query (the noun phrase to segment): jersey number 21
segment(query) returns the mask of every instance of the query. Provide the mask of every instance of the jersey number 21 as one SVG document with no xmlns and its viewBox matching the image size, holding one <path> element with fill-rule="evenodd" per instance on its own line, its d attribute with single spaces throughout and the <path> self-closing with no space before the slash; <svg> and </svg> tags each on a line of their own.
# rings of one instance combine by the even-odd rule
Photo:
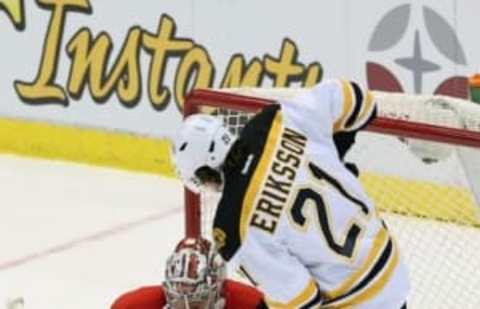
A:
<svg viewBox="0 0 480 309">
<path fill-rule="evenodd" d="M 325 200 L 321 193 L 311 187 L 302 187 L 296 190 L 298 190 L 288 213 L 296 226 L 297 225 L 302 229 L 306 229 L 309 223 L 308 219 L 304 216 L 304 208 L 311 203 L 314 205 L 321 231 L 329 248 L 339 255 L 348 259 L 352 258 L 355 251 L 355 247 L 362 233 L 362 226 L 358 221 L 354 220 L 345 233 L 345 239 L 341 241 L 337 240 L 332 229 L 332 224 L 330 219 L 331 207 Z M 365 216 L 369 216 L 369 210 L 365 203 L 351 195 L 336 179 L 322 170 L 311 162 L 308 162 L 308 168 L 313 178 L 314 182 L 319 182 L 331 186 L 346 199 L 361 209 L 361 214 Z"/>
</svg>

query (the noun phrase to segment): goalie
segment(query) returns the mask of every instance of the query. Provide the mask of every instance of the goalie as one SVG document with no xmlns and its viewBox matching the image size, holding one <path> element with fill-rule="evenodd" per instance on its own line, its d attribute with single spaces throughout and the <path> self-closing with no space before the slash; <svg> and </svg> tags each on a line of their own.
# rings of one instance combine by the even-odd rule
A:
<svg viewBox="0 0 480 309">
<path fill-rule="evenodd" d="M 222 259 L 211 247 L 210 242 L 204 239 L 186 238 L 178 243 L 174 253 L 167 259 L 165 274 L 165 283 L 161 286 L 144 287 L 127 293 L 119 297 L 112 305 L 111 309 L 242 309 L 266 309 L 262 294 L 254 288 L 225 278 L 225 265 Z"/>
<path fill-rule="evenodd" d="M 267 304 L 273 308 L 315 308 L 322 305 L 328 308 L 405 308 L 409 285 L 407 272 L 394 239 L 367 196 L 357 178 L 358 171 L 355 166 L 344 162 L 344 156 L 354 142 L 356 133 L 368 124 L 375 115 L 376 107 L 372 94 L 353 82 L 338 80 L 329 80 L 319 84 L 306 93 L 288 100 L 283 100 L 264 109 L 247 123 L 238 139 L 231 135 L 219 119 L 206 115 L 194 115 L 185 119 L 175 143 L 174 155 L 178 174 L 189 189 L 196 192 L 209 188 L 223 193 L 216 211 L 213 226 L 213 234 L 221 256 L 235 267 L 241 267 L 266 295 Z"/>
</svg>

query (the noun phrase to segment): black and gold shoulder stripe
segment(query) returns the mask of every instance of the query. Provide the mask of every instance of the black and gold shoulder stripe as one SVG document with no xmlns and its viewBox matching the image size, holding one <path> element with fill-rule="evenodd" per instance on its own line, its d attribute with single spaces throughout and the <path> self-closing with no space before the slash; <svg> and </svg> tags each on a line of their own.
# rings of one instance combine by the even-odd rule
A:
<svg viewBox="0 0 480 309">
<path fill-rule="evenodd" d="M 356 82 L 341 80 L 340 82 L 343 100 L 344 101 L 339 103 L 342 105 L 342 111 L 339 117 L 334 124 L 334 133 L 349 131 L 354 131 L 363 128 L 373 117 L 376 112 L 376 104 L 373 95 L 370 91 L 362 89 Z"/>
<path fill-rule="evenodd" d="M 219 251 L 223 258 L 228 261 L 235 253 L 241 245 L 241 220 L 245 220 L 245 213 L 250 210 L 244 208 L 251 207 L 249 204 L 244 202 L 248 197 L 248 189 L 256 185 L 253 182 L 261 164 L 261 158 L 265 156 L 264 153 L 271 148 L 274 141 L 270 141 L 273 128 L 275 131 L 275 120 L 280 110 L 279 105 L 272 105 L 267 107 L 248 122 L 236 143 L 241 144 L 243 154 L 241 160 L 232 165 L 227 165 L 224 171 L 225 175 L 225 184 L 220 202 L 217 208 L 214 220 L 213 232 L 213 236 Z"/>
</svg>

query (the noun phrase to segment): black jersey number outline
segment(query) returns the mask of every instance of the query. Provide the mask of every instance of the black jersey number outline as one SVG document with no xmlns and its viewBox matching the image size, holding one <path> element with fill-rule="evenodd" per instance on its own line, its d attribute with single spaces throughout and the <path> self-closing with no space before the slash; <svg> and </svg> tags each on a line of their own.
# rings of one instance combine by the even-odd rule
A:
<svg viewBox="0 0 480 309">
<path fill-rule="evenodd" d="M 330 207 L 319 192 L 313 188 L 308 187 L 299 189 L 290 209 L 290 215 L 295 224 L 299 225 L 300 227 L 305 228 L 308 223 L 306 218 L 303 213 L 303 209 L 310 201 L 314 203 L 321 230 L 327 243 L 329 248 L 339 255 L 347 258 L 351 258 L 355 250 L 355 246 L 362 231 L 362 227 L 358 224 L 354 222 L 349 228 L 343 243 L 337 242 L 333 234 L 329 220 Z M 359 207 L 364 215 L 369 216 L 369 209 L 363 202 L 353 196 L 334 178 L 309 161 L 308 167 L 315 180 L 324 180 L 346 198 Z"/>
</svg>

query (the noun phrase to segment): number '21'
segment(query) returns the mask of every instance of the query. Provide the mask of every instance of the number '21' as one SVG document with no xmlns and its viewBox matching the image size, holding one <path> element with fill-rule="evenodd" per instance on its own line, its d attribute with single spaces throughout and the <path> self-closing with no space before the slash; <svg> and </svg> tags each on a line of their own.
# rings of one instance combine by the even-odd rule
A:
<svg viewBox="0 0 480 309">
<path fill-rule="evenodd" d="M 308 221 L 303 212 L 308 202 L 313 202 L 319 222 L 321 231 L 326 241 L 329 248 L 337 254 L 343 257 L 352 258 L 357 243 L 362 232 L 362 226 L 354 222 L 350 226 L 346 232 L 346 236 L 343 242 L 336 240 L 332 231 L 332 227 L 330 222 L 329 215 L 331 211 L 330 207 L 319 192 L 313 188 L 309 187 L 305 187 L 299 189 L 291 207 L 289 215 L 295 224 L 302 228 L 306 228 Z M 359 207 L 365 216 L 369 216 L 369 208 L 360 200 L 351 195 L 337 180 L 310 162 L 308 167 L 315 181 L 324 181 L 335 189 L 348 200 Z"/>
</svg>

